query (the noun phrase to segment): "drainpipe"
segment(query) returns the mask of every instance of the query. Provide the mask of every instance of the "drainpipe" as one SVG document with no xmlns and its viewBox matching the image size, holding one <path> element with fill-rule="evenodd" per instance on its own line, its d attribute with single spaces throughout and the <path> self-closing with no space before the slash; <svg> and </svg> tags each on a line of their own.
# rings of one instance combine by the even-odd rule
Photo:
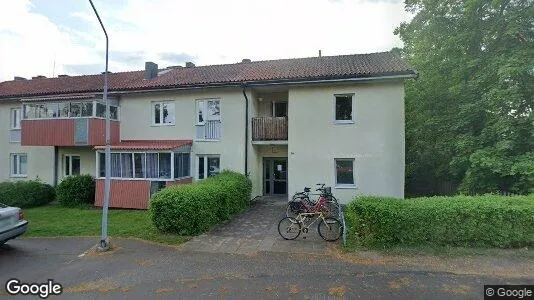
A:
<svg viewBox="0 0 534 300">
<path fill-rule="evenodd" d="M 248 130 L 249 124 L 248 122 L 249 118 L 249 100 L 246 93 L 245 88 L 246 90 L 246 84 L 247 83 L 243 84 L 243 88 L 242 92 L 245 100 L 245 108 L 246 112 L 245 113 L 245 174 L 248 178 L 248 134 L 249 128 Z"/>
</svg>

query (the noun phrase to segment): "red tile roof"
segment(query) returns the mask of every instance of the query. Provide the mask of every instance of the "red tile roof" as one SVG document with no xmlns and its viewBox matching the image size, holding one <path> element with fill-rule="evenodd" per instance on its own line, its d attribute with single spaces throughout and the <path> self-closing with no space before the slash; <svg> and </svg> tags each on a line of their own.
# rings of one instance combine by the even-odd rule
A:
<svg viewBox="0 0 534 300">
<path fill-rule="evenodd" d="M 116 92 L 123 91 L 182 87 L 182 88 L 202 86 L 221 85 L 233 85 L 263 83 L 275 81 L 284 82 L 375 77 L 398 75 L 416 75 L 415 71 L 411 68 L 398 56 L 390 52 L 378 53 L 317 57 L 273 60 L 217 65 L 164 69 L 168 72 L 160 72 L 159 76 L 150 80 L 144 79 L 144 71 L 109 73 L 109 91 Z M 40 78 L 29 80 L 6 81 L 0 83 L 0 98 L 12 98 L 45 95 L 96 92 L 102 92 L 103 86 L 103 74 L 51 78 Z"/>
<path fill-rule="evenodd" d="M 188 146 L 192 145 L 193 141 L 191 140 L 123 140 L 116 144 L 110 146 L 111 150 L 173 150 L 181 147 Z M 106 146 L 95 146 L 94 149 L 97 150 L 104 150 Z"/>
</svg>

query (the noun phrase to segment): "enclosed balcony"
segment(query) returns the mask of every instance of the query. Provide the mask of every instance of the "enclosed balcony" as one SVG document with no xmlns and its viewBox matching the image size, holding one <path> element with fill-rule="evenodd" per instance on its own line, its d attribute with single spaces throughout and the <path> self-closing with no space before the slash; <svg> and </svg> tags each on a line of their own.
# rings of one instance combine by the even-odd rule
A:
<svg viewBox="0 0 534 300">
<path fill-rule="evenodd" d="M 88 146 L 101 145 L 105 144 L 105 105 L 97 100 L 80 100 L 78 101 L 44 102 L 30 103 L 23 103 L 23 117 L 21 121 L 21 145 L 26 146 Z M 118 115 L 118 109 L 117 105 L 112 105 L 110 109 L 111 122 L 110 127 L 110 136 L 112 144 L 118 142 L 120 138 Z"/>
<path fill-rule="evenodd" d="M 253 143 L 272 142 L 277 141 L 281 143 L 287 143 L 288 135 L 288 121 L 287 117 L 256 117 L 252 119 L 252 139 Z"/>
</svg>

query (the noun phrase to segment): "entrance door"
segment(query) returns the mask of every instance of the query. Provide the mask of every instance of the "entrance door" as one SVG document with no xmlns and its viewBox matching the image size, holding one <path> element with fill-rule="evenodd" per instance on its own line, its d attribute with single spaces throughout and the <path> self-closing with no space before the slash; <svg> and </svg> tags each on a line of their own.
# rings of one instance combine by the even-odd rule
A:
<svg viewBox="0 0 534 300">
<path fill-rule="evenodd" d="M 264 170 L 263 174 L 264 180 L 264 195 L 283 195 L 287 194 L 287 158 L 264 158 Z"/>
</svg>

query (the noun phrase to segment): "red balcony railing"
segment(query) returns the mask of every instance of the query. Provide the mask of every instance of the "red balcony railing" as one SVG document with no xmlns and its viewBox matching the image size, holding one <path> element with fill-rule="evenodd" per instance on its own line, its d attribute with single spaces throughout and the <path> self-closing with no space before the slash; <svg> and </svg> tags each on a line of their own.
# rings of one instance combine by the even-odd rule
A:
<svg viewBox="0 0 534 300">
<path fill-rule="evenodd" d="M 105 120 L 97 118 L 74 118 L 72 119 L 47 119 L 21 120 L 21 145 L 26 146 L 84 146 L 105 145 Z M 118 121 L 111 121 L 110 127 L 111 131 L 111 143 L 115 143 L 119 142 L 120 136 L 120 127 Z"/>
</svg>

